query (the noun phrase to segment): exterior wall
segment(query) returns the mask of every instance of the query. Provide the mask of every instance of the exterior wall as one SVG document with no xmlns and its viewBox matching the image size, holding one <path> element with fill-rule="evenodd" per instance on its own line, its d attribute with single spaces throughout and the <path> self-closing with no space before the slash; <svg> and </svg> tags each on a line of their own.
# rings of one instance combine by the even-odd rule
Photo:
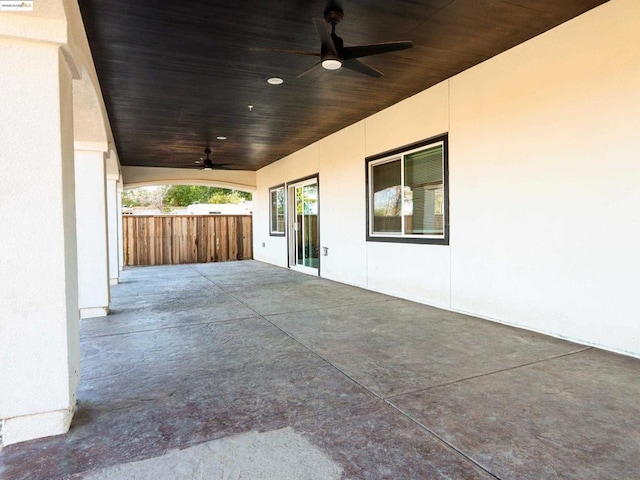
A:
<svg viewBox="0 0 640 480">
<path fill-rule="evenodd" d="M 637 131 L 640 120 L 640 38 L 638 27 L 640 3 L 632 0 L 616 0 L 451 80 L 451 148 L 452 238 L 452 308 L 640 356 L 640 330 L 633 292 L 638 288 L 640 224 L 637 220 L 640 203 L 640 144 Z"/>
<path fill-rule="evenodd" d="M 260 260 L 280 266 L 287 266 L 288 258 L 287 239 L 282 236 L 269 236 L 269 196 L 268 189 L 284 182 L 289 182 L 313 174 L 318 173 L 319 169 L 318 159 L 319 155 L 318 144 L 316 143 L 258 171 L 256 176 L 257 190 L 253 195 L 254 213 L 254 259 Z M 320 222 L 324 221 L 321 214 Z"/>
<path fill-rule="evenodd" d="M 367 280 L 367 252 L 364 234 L 366 224 L 364 186 L 364 163 L 366 130 L 364 122 L 360 122 L 333 135 L 319 145 L 320 161 L 319 165 L 320 213 L 320 245 L 328 248 L 328 255 L 321 257 L 322 276 L 353 285 L 366 286 Z"/>
<path fill-rule="evenodd" d="M 268 187 L 319 172 L 321 245 L 329 248 L 329 255 L 321 258 L 321 276 L 355 285 L 640 357 L 640 331 L 634 299 L 640 265 L 640 222 L 636 221 L 640 198 L 640 143 L 636 130 L 640 120 L 640 31 L 637 27 L 640 5 L 636 0 L 614 0 L 398 104 L 326 138 L 259 171 L 254 206 L 254 254 L 256 259 L 286 267 L 286 239 L 268 236 Z M 365 242 L 365 157 L 444 133 L 449 132 L 450 211 L 451 235 L 450 246 Z"/>
<path fill-rule="evenodd" d="M 437 245 L 397 244 L 391 243 L 369 242 L 366 245 L 367 254 L 368 288 L 397 296 L 446 308 L 450 308 L 450 246 Z M 449 131 L 449 82 L 443 82 L 421 93 L 366 119 L 366 156 L 372 155 L 435 136 Z M 361 166 L 360 176 L 364 177 L 365 171 L 364 160 L 361 156 L 358 162 Z M 363 183 L 360 195 L 365 202 L 365 188 Z M 360 236 L 364 236 L 366 226 L 362 226 Z M 364 203 L 361 212 L 364 222 L 365 208 Z"/>
</svg>

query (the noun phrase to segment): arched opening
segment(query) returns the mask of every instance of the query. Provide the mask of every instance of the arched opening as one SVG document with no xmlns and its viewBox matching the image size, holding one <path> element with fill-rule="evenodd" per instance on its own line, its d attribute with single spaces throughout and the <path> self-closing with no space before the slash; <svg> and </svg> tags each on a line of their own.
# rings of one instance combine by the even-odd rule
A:
<svg viewBox="0 0 640 480">
<path fill-rule="evenodd" d="M 242 189 L 231 189 L 217 186 L 180 183 L 176 185 L 148 185 L 136 187 L 126 186 L 122 193 L 124 266 L 184 264 L 244 260 L 253 258 L 252 215 L 253 211 L 252 192 Z"/>
<path fill-rule="evenodd" d="M 217 170 L 211 171 L 195 169 L 177 168 L 157 168 L 130 166 L 122 166 L 122 172 L 124 188 L 130 188 L 146 186 L 171 185 L 197 185 L 219 187 L 250 192 L 256 192 L 256 172 L 243 170 Z"/>
</svg>

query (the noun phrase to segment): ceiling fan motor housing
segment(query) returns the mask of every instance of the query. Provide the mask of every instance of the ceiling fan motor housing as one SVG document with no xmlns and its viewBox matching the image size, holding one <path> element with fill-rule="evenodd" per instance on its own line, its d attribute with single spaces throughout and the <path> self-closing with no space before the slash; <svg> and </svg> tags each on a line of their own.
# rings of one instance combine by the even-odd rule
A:
<svg viewBox="0 0 640 480">
<path fill-rule="evenodd" d="M 324 15 L 325 21 L 331 25 L 331 32 L 330 36 L 333 44 L 333 48 L 323 44 L 321 51 L 321 59 L 323 67 L 332 70 L 339 69 L 343 62 L 343 48 L 344 44 L 342 38 L 335 33 L 335 26 L 343 19 L 344 15 L 342 9 L 335 5 L 331 5 L 325 10 Z"/>
<path fill-rule="evenodd" d="M 331 6 L 325 10 L 324 15 L 326 22 L 333 25 L 337 24 L 341 22 L 344 16 L 344 14 L 342 10 L 335 7 L 336 6 Z"/>
</svg>

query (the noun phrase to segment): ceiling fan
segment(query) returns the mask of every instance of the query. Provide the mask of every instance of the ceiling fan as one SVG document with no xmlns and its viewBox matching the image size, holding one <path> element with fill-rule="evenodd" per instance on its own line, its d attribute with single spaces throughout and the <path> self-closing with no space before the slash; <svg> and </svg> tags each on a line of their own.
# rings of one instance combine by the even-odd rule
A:
<svg viewBox="0 0 640 480">
<path fill-rule="evenodd" d="M 215 163 L 210 159 L 210 155 L 212 152 L 210 148 L 206 147 L 204 150 L 206 157 L 195 161 L 196 166 L 197 164 L 202 166 L 201 170 L 213 170 L 226 169 L 227 166 L 231 165 L 231 163 Z"/>
<path fill-rule="evenodd" d="M 341 22 L 344 16 L 342 8 L 336 2 L 331 2 L 324 11 L 324 19 L 312 18 L 321 41 L 321 47 L 320 52 L 304 51 L 278 50 L 285 53 L 320 57 L 320 61 L 300 74 L 296 78 L 302 77 L 319 65 L 328 70 L 337 70 L 343 67 L 372 77 L 379 78 L 383 76 L 381 72 L 359 61 L 359 58 L 402 50 L 414 47 L 412 41 L 399 41 L 352 46 L 345 47 L 342 38 L 336 34 L 336 25 Z"/>
</svg>

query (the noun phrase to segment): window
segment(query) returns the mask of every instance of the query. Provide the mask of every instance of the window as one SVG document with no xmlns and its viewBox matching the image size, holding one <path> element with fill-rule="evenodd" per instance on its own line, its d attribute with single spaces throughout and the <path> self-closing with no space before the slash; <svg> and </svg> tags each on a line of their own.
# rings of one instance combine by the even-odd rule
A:
<svg viewBox="0 0 640 480">
<path fill-rule="evenodd" d="M 269 189 L 270 209 L 270 235 L 277 236 L 285 236 L 285 189 L 284 184 L 273 187 Z"/>
<path fill-rule="evenodd" d="M 368 208 L 367 241 L 448 244 L 448 194 L 447 135 L 436 138 L 371 157 L 367 158 L 367 202 Z"/>
</svg>

